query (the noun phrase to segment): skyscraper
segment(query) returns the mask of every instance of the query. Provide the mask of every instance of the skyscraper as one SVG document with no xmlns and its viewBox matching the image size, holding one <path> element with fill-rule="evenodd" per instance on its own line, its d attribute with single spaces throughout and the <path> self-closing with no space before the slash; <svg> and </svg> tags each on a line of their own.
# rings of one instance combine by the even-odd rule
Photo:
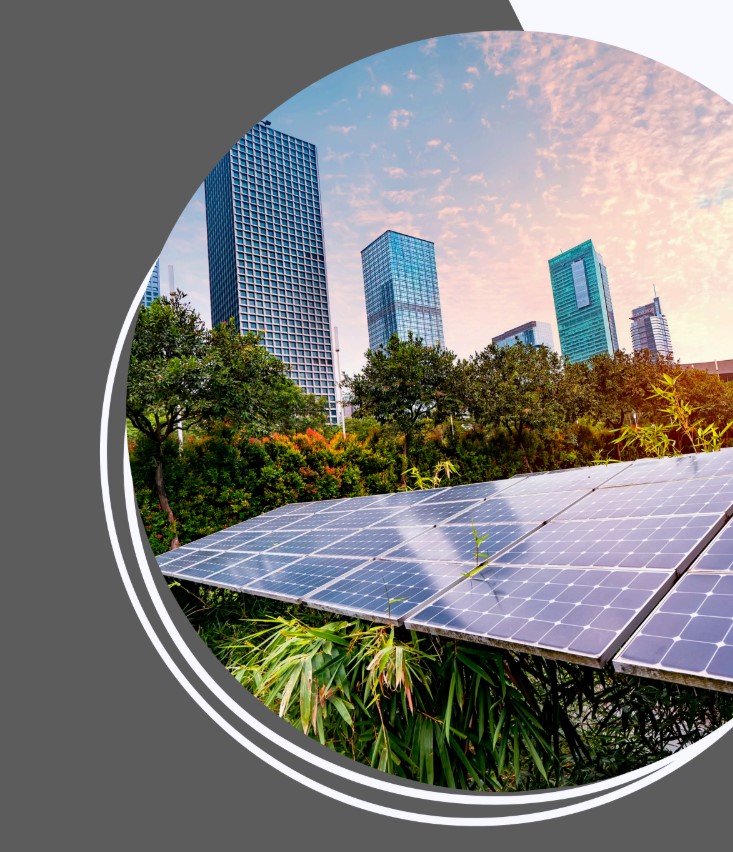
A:
<svg viewBox="0 0 733 852">
<path fill-rule="evenodd" d="M 291 366 L 291 377 L 305 392 L 327 398 L 330 422 L 336 423 L 336 403 L 330 319 L 316 149 L 314 145 L 274 129 L 266 121 L 257 124 L 236 143 L 205 179 L 205 192 L 212 323 L 216 325 L 233 317 L 241 331 L 263 331 L 265 348 Z"/>
<path fill-rule="evenodd" d="M 631 332 L 632 346 L 634 351 L 648 350 L 650 354 L 657 354 L 669 356 L 673 354 L 670 334 L 666 316 L 662 313 L 659 299 L 655 294 L 653 302 L 633 309 L 631 317 Z"/>
<path fill-rule="evenodd" d="M 155 299 L 159 298 L 160 294 L 160 261 L 158 257 L 156 261 L 148 280 L 145 292 L 140 303 L 142 306 L 149 307 Z"/>
<path fill-rule="evenodd" d="M 530 321 L 492 338 L 492 343 L 499 347 L 514 345 L 518 342 L 537 347 L 543 345 L 554 351 L 555 349 L 552 329 L 549 323 L 538 321 Z"/>
<path fill-rule="evenodd" d="M 427 345 L 444 345 L 443 329 L 435 257 L 434 244 L 427 240 L 388 230 L 361 251 L 370 349 L 386 345 L 392 335 L 397 334 L 400 339 L 405 339 L 410 331 Z"/>
<path fill-rule="evenodd" d="M 596 354 L 606 353 L 612 354 L 619 350 L 607 272 L 601 256 L 595 249 L 590 239 L 574 247 L 549 260 L 549 267 L 562 354 L 572 362 L 586 361 Z"/>
</svg>

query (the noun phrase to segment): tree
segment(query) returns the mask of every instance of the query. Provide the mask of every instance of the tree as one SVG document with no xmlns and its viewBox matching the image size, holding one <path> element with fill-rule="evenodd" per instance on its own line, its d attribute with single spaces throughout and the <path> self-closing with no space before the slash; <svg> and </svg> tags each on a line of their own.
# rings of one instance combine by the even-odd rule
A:
<svg viewBox="0 0 733 852">
<path fill-rule="evenodd" d="M 155 473 L 155 491 L 161 508 L 167 517 L 173 534 L 170 548 L 179 547 L 175 517 L 166 492 L 163 467 L 164 447 L 168 439 L 180 427 L 187 430 L 206 427 L 218 421 L 232 428 L 261 435 L 282 426 L 297 425 L 299 417 L 316 417 L 324 406 L 304 394 L 287 376 L 288 367 L 263 347 L 261 335 L 254 333 L 240 334 L 233 322 L 224 323 L 209 332 L 198 315 L 184 300 L 185 294 L 178 291 L 171 296 L 158 299 L 149 308 L 141 307 L 132 343 L 128 379 L 127 416 L 131 424 L 151 442 Z"/>
<path fill-rule="evenodd" d="M 490 427 L 503 426 L 513 438 L 516 448 L 522 452 L 525 467 L 532 470 L 529 458 L 529 433 L 560 427 L 566 420 L 563 362 L 560 356 L 546 347 L 533 347 L 521 343 L 499 348 L 493 343 L 459 366 L 463 375 L 464 393 L 469 413 L 477 424 Z"/>
<path fill-rule="evenodd" d="M 410 450 L 413 440 L 430 417 L 437 421 L 445 419 L 457 409 L 454 353 L 439 346 L 428 346 L 410 332 L 404 341 L 393 335 L 386 346 L 365 352 L 366 364 L 361 373 L 345 377 L 341 385 L 347 392 L 345 403 L 355 406 L 355 417 L 372 416 L 381 424 L 391 424 L 404 435 L 403 449 L 406 468 L 410 463 Z"/>
<path fill-rule="evenodd" d="M 608 428 L 617 430 L 633 420 L 653 419 L 655 411 L 650 399 L 652 385 L 659 382 L 663 374 L 673 371 L 675 361 L 670 357 L 650 354 L 647 349 L 628 354 L 619 350 L 613 356 L 606 354 L 595 355 L 586 366 L 587 370 L 588 390 L 593 416 Z"/>
</svg>

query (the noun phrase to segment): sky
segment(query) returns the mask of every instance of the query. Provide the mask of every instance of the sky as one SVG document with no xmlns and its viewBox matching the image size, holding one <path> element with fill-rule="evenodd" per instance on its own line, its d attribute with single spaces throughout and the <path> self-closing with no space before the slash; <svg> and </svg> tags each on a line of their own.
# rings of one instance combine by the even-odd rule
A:
<svg viewBox="0 0 733 852">
<path fill-rule="evenodd" d="M 733 358 L 733 106 L 697 82 L 645 57 L 596 42 L 559 35 L 494 31 L 431 39 L 380 53 L 339 70 L 299 93 L 267 116 L 274 128 L 317 145 L 332 325 L 339 329 L 341 371 L 352 375 L 362 367 L 368 340 L 360 251 L 387 228 L 434 241 L 446 346 L 462 358 L 486 347 L 494 336 L 530 320 L 549 321 L 559 348 L 547 259 L 590 238 L 607 266 L 620 347 L 631 352 L 629 319 L 632 308 L 652 301 L 654 286 L 668 320 L 675 357 L 686 363 Z M 167 293 L 169 264 L 174 267 L 175 283 L 209 324 L 210 312 L 203 184 L 187 205 L 161 252 L 161 290 Z"/>
</svg>

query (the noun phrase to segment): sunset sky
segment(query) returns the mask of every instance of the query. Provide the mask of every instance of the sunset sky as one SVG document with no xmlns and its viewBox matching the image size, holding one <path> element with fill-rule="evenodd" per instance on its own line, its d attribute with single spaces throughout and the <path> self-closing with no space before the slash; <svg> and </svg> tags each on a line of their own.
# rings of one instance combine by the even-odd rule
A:
<svg viewBox="0 0 733 852">
<path fill-rule="evenodd" d="M 332 321 L 339 329 L 342 372 L 359 371 L 368 342 L 360 251 L 388 227 L 435 242 L 446 346 L 464 358 L 487 345 L 493 336 L 531 319 L 549 321 L 558 342 L 547 260 L 590 237 L 607 265 L 620 346 L 630 351 L 629 316 L 633 307 L 652 301 L 654 284 L 668 319 L 676 358 L 686 362 L 733 358 L 733 106 L 708 89 L 665 66 L 624 50 L 566 36 L 510 32 L 447 36 L 391 50 L 346 67 L 305 90 L 266 116 L 275 128 L 314 143 L 318 149 L 325 243 Z M 210 316 L 203 185 L 182 214 L 160 255 L 162 293 L 168 289 L 167 266 L 173 264 L 176 284 L 209 324 Z"/>
</svg>

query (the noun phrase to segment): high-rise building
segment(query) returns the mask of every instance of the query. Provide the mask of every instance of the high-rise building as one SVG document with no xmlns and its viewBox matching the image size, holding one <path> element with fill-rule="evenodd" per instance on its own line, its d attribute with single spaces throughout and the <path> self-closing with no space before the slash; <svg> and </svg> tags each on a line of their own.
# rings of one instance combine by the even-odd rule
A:
<svg viewBox="0 0 733 852">
<path fill-rule="evenodd" d="M 158 257 L 147 281 L 146 289 L 140 303 L 142 306 L 149 307 L 155 299 L 159 298 L 160 294 L 160 261 Z"/>
<path fill-rule="evenodd" d="M 668 356 L 673 354 L 670 334 L 666 316 L 662 313 L 659 299 L 655 294 L 653 302 L 633 309 L 631 317 L 631 334 L 632 346 L 634 351 L 648 350 L 650 354 L 658 354 Z"/>
<path fill-rule="evenodd" d="M 492 343 L 499 347 L 509 346 L 520 342 L 528 346 L 538 347 L 543 345 L 554 351 L 555 346 L 551 327 L 549 323 L 538 321 L 530 321 L 492 338 Z"/>
<path fill-rule="evenodd" d="M 619 349 L 612 305 L 607 271 L 601 256 L 595 249 L 590 239 L 548 261 L 562 354 L 572 362 L 585 361 L 597 354 L 607 353 L 612 355 Z"/>
<path fill-rule="evenodd" d="M 444 341 L 434 246 L 431 241 L 388 230 L 361 251 L 370 349 L 386 345 L 393 334 L 404 340 L 410 331 L 428 346 L 444 345 Z"/>
<path fill-rule="evenodd" d="M 336 397 L 316 146 L 276 130 L 266 121 L 257 124 L 235 144 L 205 179 L 205 194 L 212 322 L 215 326 L 233 317 L 241 332 L 264 331 L 264 346 L 291 367 L 290 377 L 306 392 L 327 399 L 330 422 L 336 423 Z"/>
</svg>

